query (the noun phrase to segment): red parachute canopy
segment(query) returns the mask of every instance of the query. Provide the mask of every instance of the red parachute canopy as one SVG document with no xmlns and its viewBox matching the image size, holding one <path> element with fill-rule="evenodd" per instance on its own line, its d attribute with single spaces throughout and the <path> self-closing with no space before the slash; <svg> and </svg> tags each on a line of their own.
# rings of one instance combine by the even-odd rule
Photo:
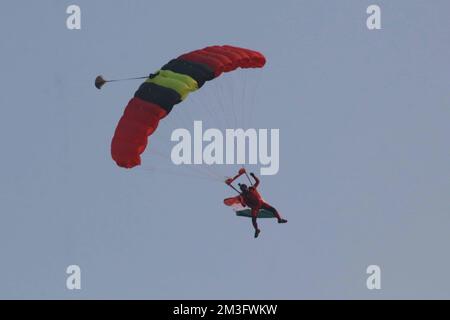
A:
<svg viewBox="0 0 450 320">
<path fill-rule="evenodd" d="M 204 83 L 218 77 L 224 72 L 229 72 L 239 68 L 260 68 L 265 65 L 266 60 L 262 53 L 247 49 L 226 45 L 222 46 L 211 46 L 182 55 L 166 64 L 157 72 L 153 74 L 141 85 L 127 105 L 115 131 L 111 146 L 112 157 L 120 167 L 131 168 L 141 164 L 140 156 L 144 151 L 148 142 L 148 138 L 157 128 L 160 120 L 169 114 L 175 104 L 179 103 L 186 98 L 188 94 L 202 87 Z"/>
</svg>

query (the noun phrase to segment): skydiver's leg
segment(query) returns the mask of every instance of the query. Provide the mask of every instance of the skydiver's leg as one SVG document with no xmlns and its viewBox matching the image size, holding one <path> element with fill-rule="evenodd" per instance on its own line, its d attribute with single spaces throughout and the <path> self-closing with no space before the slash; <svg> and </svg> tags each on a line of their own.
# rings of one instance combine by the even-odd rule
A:
<svg viewBox="0 0 450 320">
<path fill-rule="evenodd" d="M 274 215 L 279 221 L 281 218 L 281 217 L 276 209 L 267 203 L 263 203 L 261 208 L 266 210 L 274 214 Z"/>
<path fill-rule="evenodd" d="M 287 221 L 287 220 L 282 218 L 276 209 L 267 203 L 263 203 L 261 208 L 271 212 L 274 214 L 278 221 L 278 223 L 286 223 Z"/>
<path fill-rule="evenodd" d="M 257 219 L 257 215 L 259 211 L 259 208 L 252 208 L 251 214 L 252 216 L 252 224 L 255 230 L 255 238 L 257 238 L 260 232 L 260 229 L 258 228 Z"/>
</svg>

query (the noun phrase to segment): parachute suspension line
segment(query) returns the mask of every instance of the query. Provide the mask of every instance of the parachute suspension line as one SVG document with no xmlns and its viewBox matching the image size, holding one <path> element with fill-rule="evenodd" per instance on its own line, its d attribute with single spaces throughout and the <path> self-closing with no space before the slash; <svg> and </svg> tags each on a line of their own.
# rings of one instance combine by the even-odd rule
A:
<svg viewBox="0 0 450 320">
<path fill-rule="evenodd" d="M 230 128 L 229 118 L 229 114 L 226 113 L 226 110 L 220 96 L 220 89 L 221 83 L 217 82 L 215 83 L 214 84 L 214 90 L 212 90 L 210 94 L 210 98 L 212 99 L 212 103 L 211 103 L 217 111 L 218 117 L 223 118 L 224 128 Z"/>
<path fill-rule="evenodd" d="M 209 120 L 212 122 L 214 122 L 214 117 L 210 109 L 211 108 L 206 107 L 204 103 L 201 99 L 199 99 L 195 96 L 192 97 L 193 104 L 201 106 L 199 108 L 203 109 L 208 116 Z"/>
<path fill-rule="evenodd" d="M 204 178 L 206 177 L 210 179 L 215 181 L 219 181 L 223 182 L 223 172 L 218 170 L 218 167 L 213 167 L 209 165 L 188 165 L 186 170 L 190 171 L 195 174 Z M 163 148 L 159 144 L 159 139 L 154 139 L 153 148 L 149 151 L 149 155 L 154 155 L 165 160 L 170 159 L 170 150 Z M 186 115 L 188 115 L 192 118 L 192 111 L 189 107 L 184 110 L 180 110 L 180 114 L 186 113 L 187 114 L 182 116 L 178 120 L 176 115 L 172 118 L 183 122 L 187 119 Z M 166 128 L 170 131 L 172 129 Z M 160 167 L 158 165 L 154 167 Z M 176 170 L 177 172 L 180 170 Z"/>
<path fill-rule="evenodd" d="M 215 88 L 214 92 L 211 92 L 211 95 L 214 101 L 215 106 L 218 111 L 221 112 L 225 124 L 224 129 L 233 127 L 230 121 L 230 114 L 227 110 L 225 106 L 225 102 L 221 99 L 220 94 L 220 88 L 222 85 L 222 83 L 218 82 L 215 84 Z M 227 97 L 225 97 L 225 100 L 230 99 Z"/>
<path fill-rule="evenodd" d="M 239 74 L 241 74 L 241 72 L 237 72 L 239 73 L 233 73 L 233 77 L 235 78 L 230 80 L 232 80 L 230 84 L 232 88 L 232 93 L 231 97 L 232 101 L 233 115 L 235 119 L 235 127 L 238 127 L 238 125 L 242 126 L 242 121 L 238 116 L 238 107 L 237 95 L 238 91 L 236 87 L 236 85 L 240 84 L 241 82 L 242 81 L 238 81 L 240 78 Z M 236 78 L 238 78 L 239 79 L 237 81 Z"/>
<path fill-rule="evenodd" d="M 254 82 L 256 81 L 249 81 L 254 79 L 251 78 L 255 76 L 253 71 L 251 74 L 249 70 L 248 76 L 248 80 L 246 83 L 246 87 L 244 95 L 245 97 L 245 109 L 243 110 L 246 114 L 245 118 L 247 127 L 248 126 L 252 126 L 253 125 L 252 112 L 252 101 L 251 97 L 255 94 L 255 87 Z"/>
<path fill-rule="evenodd" d="M 205 90 L 205 96 L 198 93 L 195 97 L 196 104 L 200 104 L 202 109 L 207 109 L 206 113 L 213 120 L 217 120 L 218 114 L 223 114 L 222 121 L 229 129 L 230 120 L 234 120 L 234 124 L 233 128 L 241 127 L 245 129 L 244 122 L 247 126 L 252 124 L 251 118 L 252 110 L 255 104 L 255 98 L 257 93 L 256 86 L 249 86 L 250 77 L 256 76 L 250 72 L 254 70 L 242 70 L 244 74 L 240 72 L 234 73 L 230 73 L 226 75 L 223 84 L 218 78 L 218 81 L 209 83 L 214 88 L 210 88 L 212 92 Z M 203 168 L 215 176 L 218 172 L 222 172 L 222 170 L 219 171 L 219 166 L 212 167 L 207 167 Z M 205 104 L 205 99 L 209 99 L 209 108 Z M 235 110 L 238 105 L 238 100 L 242 110 Z M 239 79 L 239 87 L 235 82 Z M 252 185 L 251 179 L 247 176 L 247 178 Z M 239 118 L 237 113 L 242 113 Z M 233 117 L 230 117 L 230 110 Z M 251 92 L 247 92 L 250 88 Z M 241 98 L 240 102 L 238 98 Z"/>
<path fill-rule="evenodd" d="M 212 175 L 217 179 L 221 181 L 222 181 L 222 174 L 220 174 L 216 172 L 209 166 L 211 165 L 206 165 L 205 169 Z"/>
<path fill-rule="evenodd" d="M 179 109 L 178 111 L 177 109 L 177 114 L 182 122 L 183 122 L 183 128 L 188 129 L 192 127 L 193 123 L 192 117 L 190 112 L 189 108 L 183 108 L 183 110 Z M 185 107 L 184 105 L 183 107 Z"/>
<path fill-rule="evenodd" d="M 241 109 L 241 117 L 244 129 L 245 128 L 247 128 L 246 113 L 247 107 L 245 99 L 245 93 L 247 89 L 247 77 L 248 73 L 247 72 L 243 72 L 241 75 L 242 83 L 241 104 L 242 104 Z"/>
<path fill-rule="evenodd" d="M 218 93 L 220 89 L 220 84 L 218 83 L 214 83 L 213 85 L 215 88 L 215 90 L 210 90 L 213 92 L 208 92 L 209 96 L 209 97 L 212 101 L 211 105 L 212 105 L 221 113 L 223 121 L 225 125 L 225 128 L 231 128 L 227 114 L 225 110 L 226 110 L 223 104 L 223 102 L 220 98 L 218 94 Z M 214 92 L 214 97 L 213 95 Z"/>
<path fill-rule="evenodd" d="M 219 180 L 215 177 L 211 176 L 204 172 L 200 172 L 195 170 L 189 170 L 188 172 L 184 172 L 180 169 L 182 168 L 175 169 L 174 167 L 158 165 L 153 165 L 145 164 L 141 167 L 144 168 L 149 168 L 157 171 L 163 173 L 168 173 L 170 174 L 183 176 L 194 177 L 203 179 L 211 181 L 217 181 Z"/>
<path fill-rule="evenodd" d="M 189 106 L 179 104 L 172 109 L 171 116 L 173 119 L 178 120 L 177 123 L 178 128 L 184 128 L 189 129 L 192 125 L 189 119 L 188 120 L 189 110 Z M 184 102 L 187 103 L 189 102 Z"/>
<path fill-rule="evenodd" d="M 198 172 L 202 172 L 205 174 L 209 175 L 209 177 L 215 180 L 218 179 L 219 175 L 209 168 L 207 164 L 206 167 L 199 165 L 191 164 L 193 165 L 189 165 L 189 168 Z"/>
<path fill-rule="evenodd" d="M 252 110 L 255 104 L 256 90 L 256 86 L 249 86 L 249 77 L 250 73 L 243 75 L 239 73 L 230 73 L 231 77 L 226 78 L 223 84 L 219 79 L 215 82 L 209 82 L 210 88 L 206 88 L 201 92 L 196 92 L 189 97 L 190 101 L 184 103 L 192 103 L 192 105 L 183 106 L 182 109 L 176 108 L 176 114 L 173 115 L 173 119 L 177 122 L 182 121 L 184 128 L 189 128 L 193 125 L 195 110 L 206 109 L 202 115 L 206 113 L 213 122 L 220 122 L 217 118 L 222 118 L 221 121 L 225 124 L 225 128 L 236 128 L 239 124 L 245 129 L 243 122 L 247 123 L 251 125 Z M 211 180 L 223 182 L 223 171 L 219 169 L 220 165 L 211 166 L 209 165 L 188 165 L 187 170 L 191 171 L 191 176 L 195 176 Z M 239 80 L 235 78 L 240 78 L 239 84 L 242 83 L 240 95 L 242 104 L 241 109 L 242 117 L 238 119 L 236 110 L 237 100 L 234 90 L 239 90 L 232 81 Z M 167 154 L 163 154 L 154 148 L 153 153 L 166 160 L 171 158 Z M 235 125 L 234 127 L 229 126 L 231 118 L 229 111 L 227 114 L 226 110 L 231 111 Z M 170 174 L 177 174 L 184 175 L 179 170 L 175 170 Z M 189 108 L 197 104 L 201 105 L 196 109 Z M 247 178 L 251 185 L 253 185 L 250 178 L 246 173 Z M 246 73 L 254 70 L 242 70 Z M 228 108 L 224 108 L 227 103 L 229 104 Z M 224 83 L 229 80 L 231 83 Z M 256 80 L 261 80 L 258 76 Z M 205 105 L 209 102 L 209 106 Z M 170 150 L 166 153 L 170 154 Z M 259 81 L 254 82 L 259 84 Z M 209 92 L 210 90 L 215 92 Z"/>
<path fill-rule="evenodd" d="M 182 127 L 180 120 L 175 116 L 173 117 L 173 121 L 167 121 L 167 120 L 160 121 L 159 126 L 160 127 L 159 131 L 165 132 L 170 133 L 174 128 L 178 128 Z M 152 142 L 153 143 L 157 142 L 158 143 L 160 142 L 159 139 L 153 139 Z M 172 122 L 174 123 L 172 124 L 171 122 Z"/>
<path fill-rule="evenodd" d="M 223 83 L 219 83 L 218 82 L 219 90 L 215 92 L 218 101 L 225 113 L 228 117 L 227 118 L 229 122 L 229 124 L 227 128 L 235 128 L 236 124 L 235 126 L 236 120 L 233 112 L 232 95 L 233 95 L 232 90 L 229 89 L 229 83 L 227 82 L 225 83 L 221 82 Z M 231 81 L 231 79 L 229 79 L 225 81 Z"/>
<path fill-rule="evenodd" d="M 205 178 L 207 177 L 212 180 L 216 180 L 218 179 L 217 174 L 214 174 L 207 170 L 204 170 L 205 168 L 198 167 L 194 165 L 189 165 L 189 169 L 197 173 L 197 175 L 201 176 Z M 154 155 L 164 159 L 166 160 L 170 158 L 165 154 L 154 148 L 152 153 L 154 153 Z"/>
<path fill-rule="evenodd" d="M 225 125 L 225 128 L 234 128 L 240 125 L 238 117 L 237 117 L 235 93 L 230 87 L 230 83 L 227 83 L 227 81 L 235 81 L 235 73 L 229 73 L 227 77 L 224 82 L 218 81 L 213 83 L 214 88 L 214 92 L 208 93 L 208 98 L 212 99 L 211 106 L 213 106 L 219 113 L 214 113 L 216 119 L 220 113 L 224 115 L 222 121 Z M 214 173 L 219 172 L 223 173 L 223 171 L 218 169 L 221 166 L 214 166 Z M 230 127 L 230 121 L 233 122 L 234 119 L 234 126 Z M 221 180 L 226 176 L 222 174 L 220 178 Z M 233 117 L 234 118 L 230 119 L 230 110 Z M 224 106 L 228 104 L 227 108 Z M 211 108 L 207 108 L 208 110 Z"/>
<path fill-rule="evenodd" d="M 218 90 L 215 92 L 217 100 L 221 105 L 223 110 L 228 110 L 228 111 L 227 115 L 230 122 L 228 128 L 235 128 L 236 126 L 236 120 L 233 107 L 232 100 L 233 91 L 230 89 L 230 85 L 228 84 L 233 80 L 231 79 L 232 75 L 231 74 L 228 78 L 228 73 L 227 75 L 223 77 L 225 78 L 223 82 L 219 83 L 218 81 Z"/>
<path fill-rule="evenodd" d="M 204 109 L 209 111 L 207 111 L 211 116 L 212 124 L 216 126 L 225 126 L 226 128 L 226 122 L 223 116 L 220 116 L 220 109 L 216 108 L 216 104 L 214 100 L 211 99 L 211 93 L 209 92 L 205 92 L 205 94 L 201 96 L 199 92 L 198 100 L 203 108 Z M 210 88 L 213 89 L 215 88 Z"/>
<path fill-rule="evenodd" d="M 175 128 L 183 128 L 187 125 L 186 124 L 183 117 L 181 116 L 179 111 L 182 111 L 177 109 L 179 108 L 175 108 L 171 113 L 171 121 L 173 118 L 174 125 L 171 126 L 171 130 L 173 130 Z"/>
<path fill-rule="evenodd" d="M 205 177 L 194 175 L 183 173 L 177 172 L 167 169 L 163 169 L 155 167 L 152 167 L 147 165 L 147 167 L 142 167 L 142 166 L 137 170 L 141 170 L 144 171 L 148 173 L 157 174 L 166 174 L 178 176 L 183 176 L 189 178 L 205 180 L 210 181 L 218 181 L 215 179 L 213 179 Z"/>
<path fill-rule="evenodd" d="M 206 177 L 211 180 L 223 182 L 223 173 L 208 165 L 188 165 L 187 169 L 193 173 L 204 178 Z M 175 122 L 180 121 L 184 123 L 182 127 L 189 128 L 192 126 L 192 122 L 194 118 L 192 114 L 194 109 L 188 108 L 192 106 L 187 106 L 181 110 L 177 110 L 177 114 L 173 114 L 173 119 L 175 119 Z M 171 159 L 169 158 L 170 151 L 164 150 L 166 152 L 160 152 L 163 150 L 158 146 L 154 146 L 152 150 L 148 154 L 153 154 L 165 160 Z M 202 104 L 203 108 L 208 109 L 209 115 L 211 115 L 211 111 Z M 179 171 L 180 170 L 174 170 L 174 174 Z M 158 164 L 156 167 L 157 168 L 161 167 Z M 186 127 L 187 122 L 191 122 L 187 125 Z"/>
<path fill-rule="evenodd" d="M 208 165 L 198 165 L 192 164 L 194 165 L 189 165 L 189 169 L 198 173 L 206 174 L 207 175 L 211 178 L 215 180 L 222 181 L 222 174 L 220 174 L 214 169 Z M 180 110 L 180 115 L 184 115 L 181 118 L 186 121 L 190 122 L 189 128 L 191 126 L 194 120 L 193 111 L 195 109 L 188 108 L 191 106 L 187 106 L 184 110 Z M 210 115 L 211 115 L 211 111 L 207 108 L 203 107 L 208 110 Z M 220 99 L 217 100 L 220 101 Z"/>
<path fill-rule="evenodd" d="M 233 117 L 234 119 L 234 128 L 236 128 L 238 127 L 240 122 L 238 119 L 236 107 L 236 93 L 235 89 L 236 79 L 235 80 L 236 76 L 237 73 L 232 73 L 230 77 L 229 86 L 231 88 L 230 91 L 231 92 L 230 96 L 231 104 L 230 102 Z M 242 72 L 237 72 L 240 73 Z"/>
<path fill-rule="evenodd" d="M 194 105 L 199 105 L 200 107 L 199 108 L 205 111 L 208 115 L 210 119 L 211 123 L 215 122 L 217 118 L 216 119 L 215 113 L 212 109 L 212 107 L 207 98 L 208 94 L 208 91 L 212 88 L 204 88 L 202 91 L 196 92 L 192 95 L 192 100 Z M 205 84 L 205 87 L 210 85 L 210 83 L 206 83 L 208 84 Z"/>
<path fill-rule="evenodd" d="M 195 119 L 196 120 L 192 110 L 190 108 L 194 106 L 188 105 L 184 105 L 186 106 L 180 106 L 180 108 L 177 108 L 177 113 L 173 116 L 177 116 L 181 119 L 179 119 L 183 124 L 183 126 L 180 126 L 188 130 L 193 127 L 194 123 Z M 192 103 L 192 99 L 190 102 L 184 102 L 187 103 Z"/>
<path fill-rule="evenodd" d="M 152 164 L 151 161 L 152 160 L 156 157 L 167 161 L 171 158 L 167 155 L 167 153 L 163 151 L 157 146 L 153 145 L 152 149 L 149 153 L 144 156 L 148 155 L 148 159 L 145 159 L 144 163 L 140 166 L 145 168 L 147 167 L 151 167 L 158 170 L 160 169 L 165 170 L 170 169 L 174 170 L 173 166 L 169 166 L 169 163 L 162 163 L 158 162 L 158 164 Z M 205 177 L 205 175 L 196 173 L 200 176 Z"/>
<path fill-rule="evenodd" d="M 250 96 L 249 107 L 249 121 L 253 122 L 253 110 L 255 106 L 256 100 L 256 94 L 259 87 L 260 86 L 261 78 L 260 76 L 257 76 L 257 78 L 255 82 L 256 83 L 254 87 L 252 88 Z M 256 72 L 259 73 L 259 71 Z"/>
</svg>

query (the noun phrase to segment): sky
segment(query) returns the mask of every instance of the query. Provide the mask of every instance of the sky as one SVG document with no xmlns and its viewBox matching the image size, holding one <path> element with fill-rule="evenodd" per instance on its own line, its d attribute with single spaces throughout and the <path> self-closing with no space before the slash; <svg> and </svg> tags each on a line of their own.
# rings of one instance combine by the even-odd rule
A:
<svg viewBox="0 0 450 320">
<path fill-rule="evenodd" d="M 450 2 L 435 0 L 432 6 L 422 0 L 375 1 L 381 8 L 382 30 L 368 30 L 366 8 L 375 2 L 362 0 L 314 1 L 117 1 L 2 1 L 0 13 L 0 106 L 0 299 L 450 299 L 450 258 L 448 253 L 450 214 L 450 64 Z M 212 81 L 175 108 L 152 138 L 141 167 L 128 170 L 118 167 L 110 157 L 110 143 L 116 124 L 140 82 L 108 83 L 100 92 L 92 86 L 98 73 L 110 78 L 147 75 L 178 55 L 210 45 L 232 44 L 260 51 L 267 57 L 267 65 L 259 71 L 240 70 Z M 166 157 L 173 145 L 169 134 L 178 127 L 192 128 L 193 120 L 203 120 L 206 127 L 226 128 L 234 122 L 246 128 L 280 129 L 280 171 L 275 175 L 261 177 L 260 193 L 290 221 L 280 226 L 273 220 L 260 221 L 262 234 L 255 240 L 250 220 L 237 217 L 221 201 L 234 193 L 219 181 L 222 176 L 235 174 L 238 166 L 177 168 Z M 66 267 L 77 264 L 81 268 L 82 290 L 66 289 Z M 81 30 L 66 29 L 66 8 L 73 3 L 81 7 Z M 367 266 L 378 265 L 381 270 L 381 290 L 367 290 Z M 221 104 L 226 110 L 224 116 L 217 111 Z M 258 173 L 258 165 L 248 167 Z"/>
</svg>

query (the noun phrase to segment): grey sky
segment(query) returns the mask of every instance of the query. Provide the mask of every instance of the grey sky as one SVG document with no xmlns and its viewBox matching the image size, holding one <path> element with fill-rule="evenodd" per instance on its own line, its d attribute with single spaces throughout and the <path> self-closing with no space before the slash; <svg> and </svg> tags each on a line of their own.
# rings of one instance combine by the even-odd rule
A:
<svg viewBox="0 0 450 320">
<path fill-rule="evenodd" d="M 374 1 L 128 1 L 3 1 L 1 6 L 0 115 L 0 254 L 0 298 L 89 298 L 204 299 L 405 298 L 450 298 L 448 243 L 450 239 L 450 125 L 450 26 L 448 1 L 375 1 L 382 9 L 382 31 L 368 31 L 365 25 L 366 7 Z M 146 75 L 179 54 L 213 44 L 231 44 L 260 50 L 269 60 L 263 71 L 248 76 L 250 88 L 257 79 L 253 114 L 246 125 L 258 128 L 280 128 L 280 174 L 262 178 L 262 195 L 289 219 L 289 224 L 280 226 L 272 221 L 261 221 L 262 235 L 254 240 L 249 219 L 237 218 L 221 201 L 232 193 L 218 182 L 145 170 L 159 165 L 151 150 L 143 156 L 144 168 L 128 171 L 117 167 L 110 157 L 110 141 L 122 110 L 140 83 L 111 84 L 99 93 L 91 83 L 97 74 L 120 77 Z M 221 84 L 208 84 L 166 119 L 154 142 L 169 145 L 170 130 L 192 118 L 204 115 L 196 104 Z M 75 292 L 65 289 L 65 268 L 72 263 L 82 267 L 82 290 Z M 67 31 L 65 8 L 74 2 L 82 8 L 82 31 Z M 367 291 L 365 268 L 372 263 L 382 267 L 382 291 Z M 215 80 L 237 85 L 240 75 Z M 235 167 L 217 169 L 234 174 Z"/>
</svg>

